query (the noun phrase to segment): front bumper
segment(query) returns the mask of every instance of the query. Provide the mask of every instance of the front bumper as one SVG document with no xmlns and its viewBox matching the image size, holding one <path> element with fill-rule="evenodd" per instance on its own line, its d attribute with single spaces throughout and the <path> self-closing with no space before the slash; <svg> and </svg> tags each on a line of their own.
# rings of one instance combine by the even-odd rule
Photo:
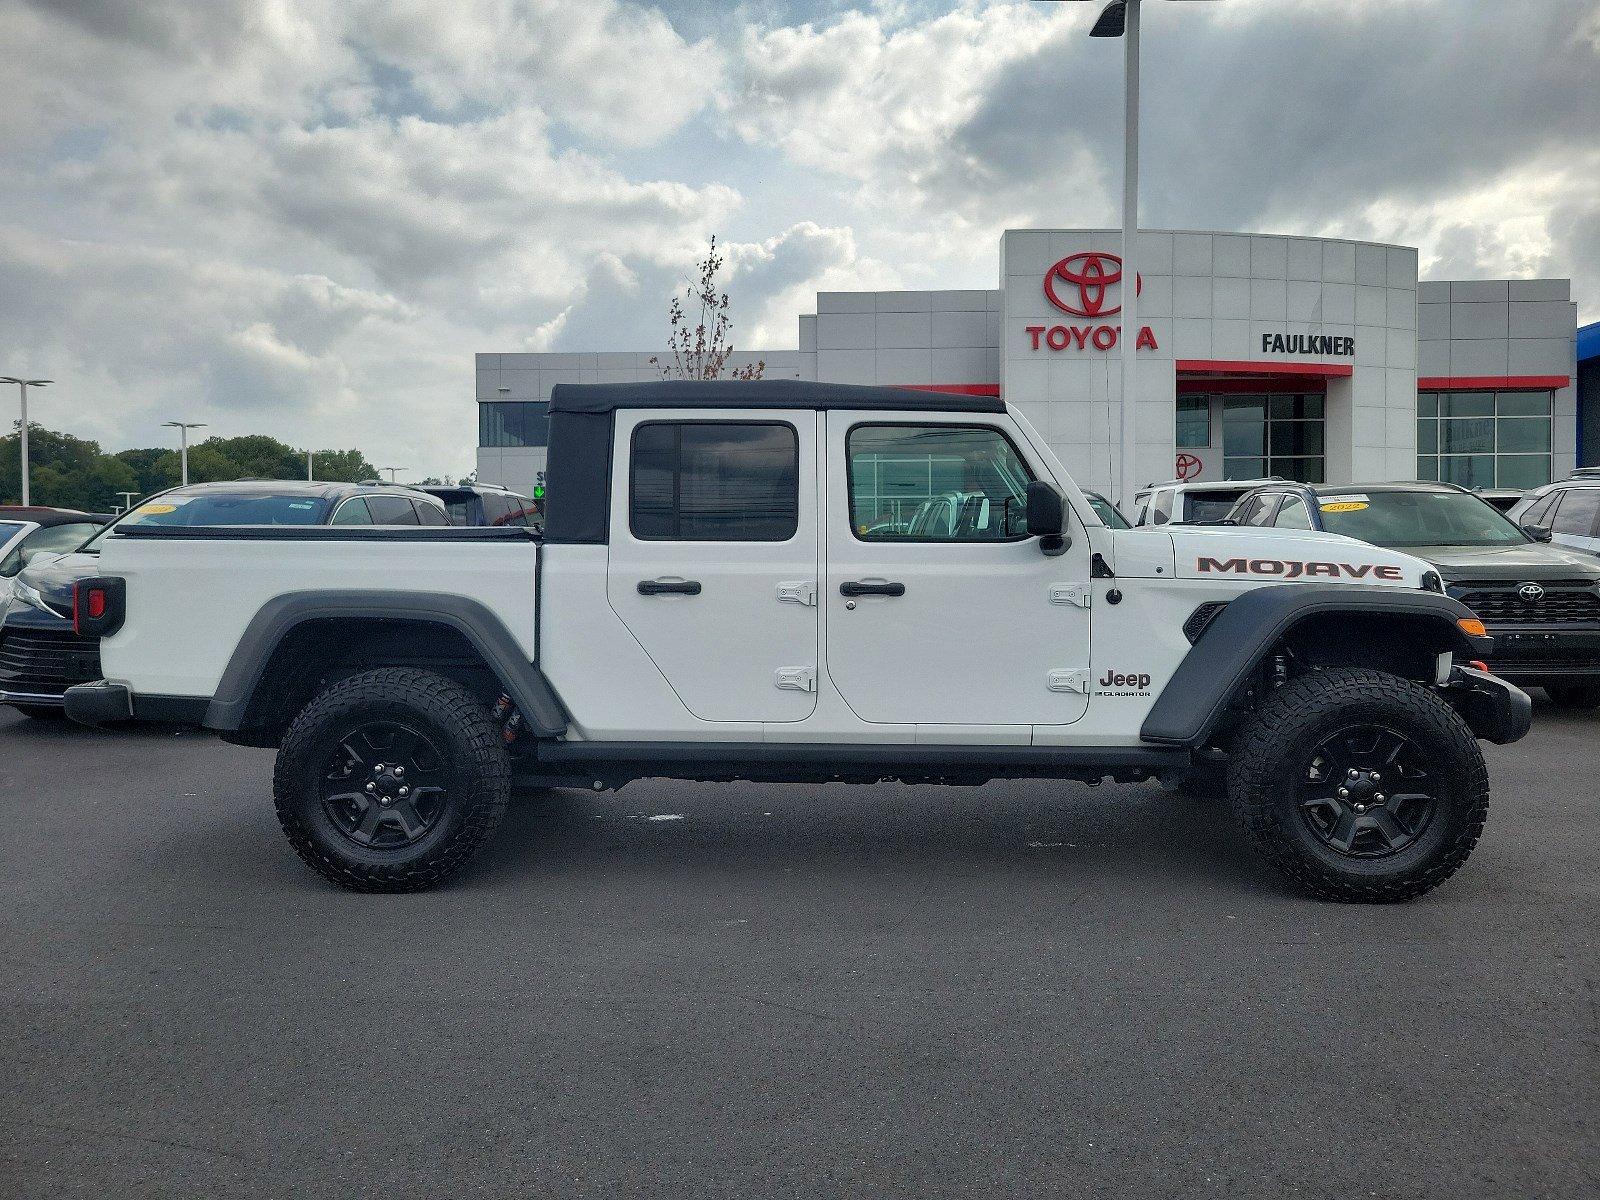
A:
<svg viewBox="0 0 1600 1200">
<path fill-rule="evenodd" d="M 99 726 L 130 721 L 133 717 L 132 693 L 126 685 L 101 681 L 75 685 L 67 689 L 62 700 L 66 715 L 73 721 L 90 726 Z"/>
<path fill-rule="evenodd" d="M 1497 676 L 1520 683 L 1536 685 L 1544 681 L 1565 682 L 1600 681 L 1600 629 L 1574 629 L 1555 626 L 1501 626 L 1490 626 L 1495 648 L 1487 660 Z"/>
<path fill-rule="evenodd" d="M 1532 703 L 1530 697 L 1518 687 L 1504 679 L 1473 668 L 1456 666 L 1443 693 L 1477 738 L 1501 745 L 1518 741 L 1529 732 L 1532 722 Z"/>
</svg>

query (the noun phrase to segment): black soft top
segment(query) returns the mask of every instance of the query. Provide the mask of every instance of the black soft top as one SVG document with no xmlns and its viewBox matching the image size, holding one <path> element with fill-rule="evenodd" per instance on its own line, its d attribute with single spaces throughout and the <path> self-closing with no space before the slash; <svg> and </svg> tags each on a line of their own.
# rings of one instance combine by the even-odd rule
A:
<svg viewBox="0 0 1600 1200">
<path fill-rule="evenodd" d="M 639 383 L 601 384 L 556 384 L 551 390 L 550 413 L 600 414 L 622 409 L 651 408 L 856 409 L 948 412 L 952 411 L 998 413 L 1005 410 L 1001 398 L 900 388 L 816 382 L 792 379 L 744 381 L 724 380 L 669 380 Z"/>
</svg>

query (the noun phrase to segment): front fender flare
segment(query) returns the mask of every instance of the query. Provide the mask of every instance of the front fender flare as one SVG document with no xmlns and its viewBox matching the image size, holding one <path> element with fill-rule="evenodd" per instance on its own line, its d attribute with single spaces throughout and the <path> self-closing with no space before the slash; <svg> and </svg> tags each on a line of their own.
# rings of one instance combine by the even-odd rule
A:
<svg viewBox="0 0 1600 1200">
<path fill-rule="evenodd" d="M 1234 598 L 1209 624 L 1156 699 L 1141 728 L 1142 741 L 1200 748 L 1223 721 L 1228 705 L 1246 684 L 1254 671 L 1291 630 L 1308 619 L 1330 615 L 1391 616 L 1437 624 L 1442 644 L 1472 660 L 1489 656 L 1493 639 L 1469 636 L 1457 622 L 1475 615 L 1461 601 L 1433 592 L 1376 586 L 1279 584 L 1253 589 Z"/>
</svg>

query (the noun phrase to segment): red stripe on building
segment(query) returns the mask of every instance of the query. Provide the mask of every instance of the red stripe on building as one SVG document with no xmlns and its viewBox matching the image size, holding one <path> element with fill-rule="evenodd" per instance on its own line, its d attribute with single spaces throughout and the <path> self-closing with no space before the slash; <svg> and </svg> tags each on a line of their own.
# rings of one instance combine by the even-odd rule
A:
<svg viewBox="0 0 1600 1200">
<path fill-rule="evenodd" d="M 1334 364 L 1232 360 L 1176 360 L 1176 371 L 1212 374 L 1290 376 L 1324 378 L 1347 378 L 1353 376 L 1353 367 L 1349 364 Z"/>
<path fill-rule="evenodd" d="M 905 390 L 927 391 L 969 396 L 999 397 L 1001 393 L 999 384 L 939 384 L 917 385 L 900 384 L 896 386 Z"/>
<path fill-rule="evenodd" d="M 1418 390 L 1556 390 L 1568 386 L 1572 380 L 1567 375 L 1535 375 L 1531 376 L 1454 376 L 1418 377 Z"/>
</svg>

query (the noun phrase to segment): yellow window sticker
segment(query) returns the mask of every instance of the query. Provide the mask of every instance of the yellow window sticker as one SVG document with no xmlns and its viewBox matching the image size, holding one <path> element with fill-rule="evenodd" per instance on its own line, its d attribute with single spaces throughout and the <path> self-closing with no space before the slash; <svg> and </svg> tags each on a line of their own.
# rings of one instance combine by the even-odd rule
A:
<svg viewBox="0 0 1600 1200">
<path fill-rule="evenodd" d="M 1320 510 L 1325 513 L 1341 513 L 1365 510 L 1369 507 L 1369 502 L 1365 500 L 1351 500 L 1347 501 L 1333 501 L 1320 503 Z"/>
<path fill-rule="evenodd" d="M 142 506 L 136 512 L 142 515 L 160 515 L 169 514 L 176 511 L 177 506 L 165 503 L 155 503 Z"/>
</svg>

